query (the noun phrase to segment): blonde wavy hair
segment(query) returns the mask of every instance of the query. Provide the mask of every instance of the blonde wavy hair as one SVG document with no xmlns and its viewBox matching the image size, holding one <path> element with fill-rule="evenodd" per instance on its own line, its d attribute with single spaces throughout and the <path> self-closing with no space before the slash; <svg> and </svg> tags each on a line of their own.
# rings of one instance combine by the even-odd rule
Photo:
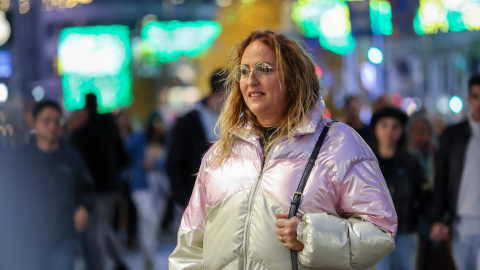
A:
<svg viewBox="0 0 480 270">
<path fill-rule="evenodd" d="M 268 30 L 252 32 L 247 38 L 237 43 L 230 52 L 225 70 L 231 71 L 240 64 L 245 49 L 254 42 L 259 41 L 268 46 L 276 54 L 276 64 L 280 85 L 284 85 L 290 93 L 290 101 L 282 122 L 268 140 L 264 148 L 265 152 L 276 142 L 286 135 L 289 139 L 293 139 L 295 129 L 303 122 L 309 120 L 310 112 L 321 98 L 320 93 L 322 91 L 313 61 L 297 42 L 281 34 Z M 208 163 L 220 166 L 226 161 L 230 154 L 235 138 L 232 131 L 249 132 L 254 131 L 260 138 L 264 140 L 264 129 L 258 122 L 256 117 L 247 106 L 243 98 L 240 88 L 240 83 L 235 80 L 233 72 L 229 72 L 225 83 L 226 91 L 226 100 L 218 120 L 216 130 L 220 129 L 219 140 L 215 145 Z M 254 129 L 245 129 L 246 124 L 250 124 Z M 323 111 L 317 107 L 323 116 Z"/>
</svg>

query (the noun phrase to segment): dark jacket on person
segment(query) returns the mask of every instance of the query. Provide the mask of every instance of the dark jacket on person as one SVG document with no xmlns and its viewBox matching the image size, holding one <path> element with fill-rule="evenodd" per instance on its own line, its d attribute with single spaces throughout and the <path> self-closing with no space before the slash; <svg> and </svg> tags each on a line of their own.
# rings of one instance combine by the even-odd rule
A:
<svg viewBox="0 0 480 270">
<path fill-rule="evenodd" d="M 397 152 L 392 159 L 383 159 L 376 153 L 382 173 L 384 177 L 392 198 L 398 218 L 398 233 L 408 233 L 415 232 L 418 227 L 418 219 L 425 206 L 426 195 L 422 188 L 426 181 L 421 167 L 417 159 L 413 156 L 405 152 Z"/>
<path fill-rule="evenodd" d="M 92 113 L 89 118 L 88 122 L 84 126 L 73 132 L 70 140 L 72 144 L 80 153 L 85 161 L 94 180 L 96 190 L 101 193 L 106 193 L 118 189 L 120 173 L 121 169 L 127 165 L 128 161 L 128 156 L 121 138 L 120 133 L 111 114 L 102 114 Z"/>
<path fill-rule="evenodd" d="M 61 254 L 73 254 L 71 261 L 73 266 L 75 246 L 74 214 L 77 207 L 81 205 L 88 209 L 92 208 L 93 192 L 93 183 L 88 171 L 79 154 L 71 147 L 67 143 L 61 142 L 59 149 L 51 153 L 41 152 L 34 139 L 29 143 L 14 150 L 3 171 L 0 184 L 0 269 L 52 269 L 51 262 Z"/>
<path fill-rule="evenodd" d="M 456 218 L 456 214 L 457 202 L 462 176 L 466 151 L 471 135 L 470 124 L 469 126 L 468 119 L 458 124 L 448 127 L 443 133 L 440 139 L 440 147 L 437 156 L 435 175 L 433 202 L 431 210 L 431 216 L 432 222 L 442 221 L 450 226 Z"/>
<path fill-rule="evenodd" d="M 171 183 L 174 200 L 185 208 L 187 206 L 193 189 L 196 178 L 196 173 L 198 173 L 203 155 L 209 148 L 211 144 L 207 139 L 200 117 L 200 113 L 194 110 L 179 118 L 173 130 L 171 143 L 166 166 L 166 171 Z"/>
</svg>

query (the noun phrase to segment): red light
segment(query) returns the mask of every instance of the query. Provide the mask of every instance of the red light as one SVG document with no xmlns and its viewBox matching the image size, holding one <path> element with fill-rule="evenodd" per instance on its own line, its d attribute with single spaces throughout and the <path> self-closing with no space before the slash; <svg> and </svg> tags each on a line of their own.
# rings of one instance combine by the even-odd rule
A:
<svg viewBox="0 0 480 270">
<path fill-rule="evenodd" d="M 332 119 L 331 118 L 331 112 L 327 109 L 326 108 L 325 114 L 326 118 Z"/>
<path fill-rule="evenodd" d="M 391 100 L 393 105 L 396 107 L 400 107 L 402 105 L 403 99 L 402 95 L 398 93 L 394 93 L 392 96 Z"/>
<path fill-rule="evenodd" d="M 318 66 L 315 66 L 317 76 L 320 78 L 322 77 L 323 73 L 322 69 Z"/>
</svg>

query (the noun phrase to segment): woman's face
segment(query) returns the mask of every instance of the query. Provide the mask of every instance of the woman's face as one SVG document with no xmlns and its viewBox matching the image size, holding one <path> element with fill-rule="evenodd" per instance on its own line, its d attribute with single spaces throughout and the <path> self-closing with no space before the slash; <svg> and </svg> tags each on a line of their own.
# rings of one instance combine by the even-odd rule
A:
<svg viewBox="0 0 480 270">
<path fill-rule="evenodd" d="M 247 46 L 241 60 L 241 64 L 252 70 L 248 75 L 248 79 L 244 82 L 240 82 L 240 87 L 244 101 L 248 107 L 257 118 L 258 122 L 264 127 L 272 127 L 280 125 L 284 117 L 289 101 L 288 91 L 282 88 L 283 79 L 279 81 L 279 72 L 276 68 L 276 58 L 275 54 L 268 46 L 261 42 L 256 41 Z M 264 79 L 260 80 L 255 77 L 253 70 L 254 66 L 260 62 L 264 62 L 275 68 L 271 74 Z"/>
<path fill-rule="evenodd" d="M 393 117 L 382 117 L 377 123 L 374 130 L 375 136 L 378 142 L 379 148 L 380 146 L 387 147 L 391 147 L 396 146 L 399 141 L 401 137 L 403 132 L 403 128 L 401 122 L 397 119 Z"/>
</svg>

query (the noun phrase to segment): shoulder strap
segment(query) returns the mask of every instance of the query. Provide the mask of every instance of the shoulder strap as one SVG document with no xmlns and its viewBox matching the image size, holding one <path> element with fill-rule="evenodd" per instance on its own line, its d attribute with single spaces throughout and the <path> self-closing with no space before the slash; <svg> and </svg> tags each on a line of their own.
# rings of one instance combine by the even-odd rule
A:
<svg viewBox="0 0 480 270">
<path fill-rule="evenodd" d="M 300 182 L 297 189 L 292 198 L 291 205 L 289 213 L 289 218 L 296 216 L 300 204 L 302 200 L 303 192 L 310 174 L 312 170 L 321 148 L 323 144 L 330 127 L 333 122 L 331 123 L 327 123 L 323 129 L 315 146 L 301 178 Z M 293 250 L 291 250 L 292 269 L 297 270 L 298 268 L 297 255 L 297 251 Z"/>
</svg>

